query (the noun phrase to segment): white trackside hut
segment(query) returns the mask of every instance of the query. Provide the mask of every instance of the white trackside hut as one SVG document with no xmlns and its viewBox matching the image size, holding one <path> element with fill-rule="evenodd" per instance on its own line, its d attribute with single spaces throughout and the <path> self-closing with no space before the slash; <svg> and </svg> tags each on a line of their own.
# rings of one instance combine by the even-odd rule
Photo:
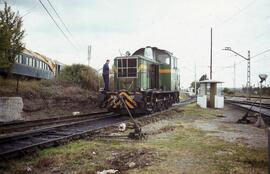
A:
<svg viewBox="0 0 270 174">
<path fill-rule="evenodd" d="M 197 98 L 197 103 L 200 107 L 205 108 L 209 107 L 214 108 L 223 108 L 224 106 L 224 97 L 222 94 L 222 83 L 224 82 L 212 80 L 205 80 L 198 83 L 200 83 L 199 92 Z"/>
</svg>

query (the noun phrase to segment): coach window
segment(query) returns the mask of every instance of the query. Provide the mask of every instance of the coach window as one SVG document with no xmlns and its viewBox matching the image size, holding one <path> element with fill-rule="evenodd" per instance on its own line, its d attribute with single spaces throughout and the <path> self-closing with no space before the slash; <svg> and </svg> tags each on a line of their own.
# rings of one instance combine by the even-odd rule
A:
<svg viewBox="0 0 270 174">
<path fill-rule="evenodd" d="M 38 60 L 36 60 L 36 68 L 39 68 L 40 64 L 39 66 L 40 61 Z"/>
<path fill-rule="evenodd" d="M 33 66 L 33 59 L 31 58 L 29 58 L 29 66 Z"/>
<path fill-rule="evenodd" d="M 36 69 L 37 65 L 37 61 L 38 60 L 34 59 L 34 66 Z"/>
<path fill-rule="evenodd" d="M 31 66 L 34 67 L 35 63 L 34 65 L 34 58 L 32 58 L 32 62 Z"/>
<path fill-rule="evenodd" d="M 18 62 L 22 64 L 23 63 L 22 56 L 20 53 L 18 56 Z"/>
<path fill-rule="evenodd" d="M 26 64 L 26 60 L 24 56 L 22 56 L 22 64 Z"/>
<path fill-rule="evenodd" d="M 18 63 L 19 63 L 19 56 L 17 54 L 15 57 L 15 62 Z"/>
<path fill-rule="evenodd" d="M 16 58 L 16 62 L 19 63 L 20 63 L 20 55 L 17 55 Z"/>
<path fill-rule="evenodd" d="M 29 58 L 27 57 L 25 57 L 26 61 L 26 65 L 29 65 Z"/>
</svg>

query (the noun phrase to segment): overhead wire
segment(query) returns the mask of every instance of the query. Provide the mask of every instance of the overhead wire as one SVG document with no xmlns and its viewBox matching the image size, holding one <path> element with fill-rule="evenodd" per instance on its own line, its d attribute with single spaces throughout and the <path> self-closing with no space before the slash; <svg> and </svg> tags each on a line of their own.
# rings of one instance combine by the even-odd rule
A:
<svg viewBox="0 0 270 174">
<path fill-rule="evenodd" d="M 69 34 L 71 37 L 75 37 L 73 35 L 63 20 L 53 5 L 50 0 L 47 0 L 48 3 L 53 10 L 56 15 L 60 21 L 62 25 L 63 25 L 65 29 Z M 77 43 L 77 44 L 81 49 L 81 45 Z"/>
<path fill-rule="evenodd" d="M 22 18 L 29 14 L 33 12 L 33 11 L 36 7 L 38 5 L 34 5 L 34 6 L 25 11 L 23 15 L 22 13 Z"/>
<path fill-rule="evenodd" d="M 40 3 L 50 17 L 53 21 L 54 23 L 66 39 L 73 47 L 77 52 L 78 50 L 74 44 L 73 43 L 68 37 L 58 24 L 49 11 L 46 7 L 42 2 L 43 1 L 39 0 Z"/>
<path fill-rule="evenodd" d="M 255 0 L 252 1 L 242 8 L 226 19 L 225 19 L 223 23 L 228 23 L 226 22 L 232 21 L 230 20 L 237 16 L 241 14 L 242 12 L 248 8 L 254 3 L 257 1 Z"/>
<path fill-rule="evenodd" d="M 224 24 L 230 21 L 235 17 L 241 14 L 242 13 L 257 1 L 255 0 L 250 1 L 246 6 L 245 6 L 236 12 L 226 19 L 221 23 L 213 26 L 215 26 L 215 28 L 219 28 L 219 26 Z M 226 66 L 222 69 L 226 69 L 235 66 L 233 65 L 228 65 L 230 66 Z M 220 70 L 217 71 L 213 71 L 213 73 L 216 72 L 222 71 Z M 240 61 L 242 62 L 238 63 L 239 64 L 245 61 Z M 207 26 L 205 25 L 201 26 L 203 27 Z M 230 57 L 232 57 L 231 55 Z"/>
<path fill-rule="evenodd" d="M 270 52 L 270 48 L 268 49 L 267 49 L 255 55 L 250 57 L 251 59 L 262 55 L 268 52 Z M 231 68 L 235 65 L 233 64 L 231 65 L 225 66 L 223 69 L 215 71 L 213 72 L 217 72 L 222 71 L 226 69 Z M 236 65 L 240 64 L 246 61 L 243 60 L 235 64 Z"/>
<path fill-rule="evenodd" d="M 254 58 L 266 53 L 270 51 L 270 48 L 257 54 L 253 56 L 250 57 L 253 58 Z"/>
</svg>

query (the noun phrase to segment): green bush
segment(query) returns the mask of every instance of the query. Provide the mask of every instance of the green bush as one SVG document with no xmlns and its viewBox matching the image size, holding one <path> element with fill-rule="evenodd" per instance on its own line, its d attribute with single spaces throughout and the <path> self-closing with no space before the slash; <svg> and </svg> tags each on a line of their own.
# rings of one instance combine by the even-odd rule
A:
<svg viewBox="0 0 270 174">
<path fill-rule="evenodd" d="M 94 90 L 98 90 L 101 85 L 102 79 L 100 75 L 98 74 L 96 70 L 90 67 L 80 64 L 74 64 L 70 66 L 65 66 L 65 67 L 57 78 L 59 81 L 70 84 L 76 84 L 82 87 L 83 88 Z"/>
<path fill-rule="evenodd" d="M 223 90 L 224 94 L 233 95 L 234 93 L 235 92 L 230 89 L 225 87 Z"/>
</svg>

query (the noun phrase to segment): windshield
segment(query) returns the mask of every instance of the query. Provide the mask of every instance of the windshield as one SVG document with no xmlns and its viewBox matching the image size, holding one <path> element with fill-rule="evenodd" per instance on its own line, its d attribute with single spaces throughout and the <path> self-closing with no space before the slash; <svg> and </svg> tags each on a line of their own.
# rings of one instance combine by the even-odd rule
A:
<svg viewBox="0 0 270 174">
<path fill-rule="evenodd" d="M 166 54 L 158 54 L 157 57 L 157 61 L 163 64 L 171 65 L 170 64 L 170 55 Z"/>
</svg>

